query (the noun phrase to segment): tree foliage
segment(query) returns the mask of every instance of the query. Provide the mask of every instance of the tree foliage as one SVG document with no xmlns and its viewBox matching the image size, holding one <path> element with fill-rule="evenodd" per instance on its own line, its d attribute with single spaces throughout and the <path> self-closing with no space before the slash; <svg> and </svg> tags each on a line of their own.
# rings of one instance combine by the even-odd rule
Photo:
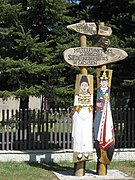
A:
<svg viewBox="0 0 135 180">
<path fill-rule="evenodd" d="M 60 104 L 64 104 L 69 103 L 69 96 L 73 90 L 72 82 L 68 81 L 68 75 L 66 71 L 70 69 L 63 59 L 63 52 L 67 46 L 69 46 L 68 42 L 74 37 L 70 36 L 68 40 L 68 34 L 66 31 L 66 25 L 71 23 L 72 17 L 68 16 L 68 9 L 69 4 L 63 0 L 58 1 L 56 0 L 4 0 L 0 2 L 0 38 L 1 42 L 0 49 L 1 53 L 0 62 L 0 69 L 1 73 L 0 80 L 1 85 L 0 90 L 0 95 L 2 98 L 6 98 L 12 95 L 26 99 L 27 99 L 27 96 L 40 96 L 41 94 L 45 96 L 49 99 L 55 101 Z"/>
<path fill-rule="evenodd" d="M 66 29 L 67 25 L 79 22 L 80 20 L 84 20 L 87 22 L 96 22 L 98 26 L 99 21 L 104 21 L 106 25 L 110 26 L 113 30 L 113 34 L 110 38 L 112 47 L 124 49 L 128 54 L 128 58 L 126 60 L 107 66 L 113 69 L 112 95 L 116 104 L 122 105 L 121 97 L 125 97 L 130 100 L 130 104 L 133 105 L 135 94 L 134 95 L 135 80 L 134 57 L 135 56 L 134 45 L 135 14 L 134 13 L 135 0 L 112 1 L 110 0 L 82 0 L 78 1 L 56 0 L 0 0 L 0 7 L 0 73 L 1 71 L 0 80 L 0 97 L 5 98 L 14 95 L 19 98 L 25 99 L 29 96 L 38 96 L 43 95 L 50 100 L 56 102 L 58 105 L 69 106 L 73 103 L 75 77 L 79 72 L 79 68 L 70 66 L 63 60 L 63 53 L 67 48 L 79 46 L 79 34 L 75 32 Z M 90 36 L 87 36 L 87 42 L 88 46 L 92 45 L 92 40 Z M 88 68 L 89 72 L 93 74 L 95 73 L 95 68 Z"/>
</svg>

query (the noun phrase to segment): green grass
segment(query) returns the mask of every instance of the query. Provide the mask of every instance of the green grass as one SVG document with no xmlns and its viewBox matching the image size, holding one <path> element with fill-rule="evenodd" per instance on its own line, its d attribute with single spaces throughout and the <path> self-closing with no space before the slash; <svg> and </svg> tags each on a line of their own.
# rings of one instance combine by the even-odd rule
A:
<svg viewBox="0 0 135 180">
<path fill-rule="evenodd" d="M 53 173 L 53 171 L 65 171 L 63 170 L 73 171 L 73 168 L 74 164 L 69 162 L 63 161 L 65 162 L 53 163 L 28 163 L 22 162 L 24 163 L 10 162 L 6 162 L 0 163 L 0 180 L 42 180 L 58 180 L 56 176 Z M 135 178 L 135 161 L 132 161 L 116 162 L 114 160 L 108 168 L 109 169 L 116 169 L 121 171 Z M 95 170 L 96 168 L 96 163 L 94 162 L 87 162 L 86 165 L 86 170 Z"/>
<path fill-rule="evenodd" d="M 26 163 L 18 163 L 14 162 L 14 163 L 9 162 L 7 163 L 0 163 L 0 180 L 50 180 L 55 180 L 57 179 L 53 173 L 52 174 L 51 168 L 46 165 L 35 163 L 30 164 Z"/>
</svg>

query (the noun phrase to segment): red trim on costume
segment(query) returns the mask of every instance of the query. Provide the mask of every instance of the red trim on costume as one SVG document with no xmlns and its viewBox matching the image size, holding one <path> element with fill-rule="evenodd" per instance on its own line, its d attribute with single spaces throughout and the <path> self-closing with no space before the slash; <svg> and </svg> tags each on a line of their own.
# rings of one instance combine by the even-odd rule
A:
<svg viewBox="0 0 135 180">
<path fill-rule="evenodd" d="M 103 128 L 101 130 L 101 137 L 100 135 L 101 143 L 99 145 L 100 148 L 106 151 L 108 148 L 114 144 L 114 139 L 113 138 L 107 141 L 109 142 L 106 142 L 106 128 L 107 114 L 107 107 L 108 101 L 106 104 L 106 112 L 104 112 L 103 119 L 103 125 L 102 123 Z M 114 129 L 112 127 L 112 133 L 114 133 Z"/>
<path fill-rule="evenodd" d="M 98 146 L 101 148 L 101 149 L 106 151 L 106 150 L 114 144 L 114 139 L 110 139 L 112 140 L 109 140 L 109 142 L 105 144 L 103 144 L 103 143 Z"/>
<path fill-rule="evenodd" d="M 103 99 L 98 99 L 97 102 L 100 103 L 104 103 L 106 101 Z"/>
</svg>

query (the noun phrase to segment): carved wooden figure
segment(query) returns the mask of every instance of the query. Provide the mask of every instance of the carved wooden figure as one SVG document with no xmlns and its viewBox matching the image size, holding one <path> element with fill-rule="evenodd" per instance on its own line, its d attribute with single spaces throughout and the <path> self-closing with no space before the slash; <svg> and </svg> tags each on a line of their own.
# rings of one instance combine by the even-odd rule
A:
<svg viewBox="0 0 135 180">
<path fill-rule="evenodd" d="M 82 74 L 78 75 L 77 74 L 75 89 L 74 107 L 73 124 L 72 132 L 73 142 L 73 149 L 74 153 L 73 158 L 74 163 L 81 161 L 86 161 L 92 159 L 93 155 L 92 153 L 93 151 L 93 135 L 92 131 L 93 127 L 93 76 L 91 75 L 86 75 Z"/>
<path fill-rule="evenodd" d="M 110 91 L 112 74 L 112 70 L 108 70 L 106 69 L 104 70 L 98 69 L 97 74 L 97 96 L 95 113 L 94 122 L 94 128 L 95 144 L 97 155 L 97 174 L 102 175 L 106 175 L 107 173 L 107 165 L 109 165 L 112 159 L 113 154 L 114 150 L 114 132 L 112 116 L 111 110 L 110 99 Z"/>
</svg>

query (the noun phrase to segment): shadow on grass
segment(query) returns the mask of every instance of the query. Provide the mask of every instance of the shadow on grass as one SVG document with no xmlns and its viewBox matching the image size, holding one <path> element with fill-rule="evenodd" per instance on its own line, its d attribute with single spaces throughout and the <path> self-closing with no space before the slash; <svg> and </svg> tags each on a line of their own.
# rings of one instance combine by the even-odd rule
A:
<svg viewBox="0 0 135 180">
<path fill-rule="evenodd" d="M 37 163 L 39 162 L 25 162 L 29 165 L 35 167 L 44 169 L 48 171 L 55 172 L 57 172 L 65 176 L 70 176 L 68 175 L 73 176 L 74 176 L 74 165 L 73 163 L 73 167 L 69 167 L 72 166 L 67 164 L 66 166 L 66 163 L 62 165 L 61 165 L 57 163 L 51 162 L 49 162 L 45 163 L 47 162 L 43 162 Z M 89 169 L 85 170 L 85 173 L 87 173 L 91 174 L 96 175 L 96 172 L 92 170 L 87 170 Z"/>
<path fill-rule="evenodd" d="M 43 156 L 40 158 L 40 162 L 37 161 L 37 156 L 34 154 L 30 154 L 30 161 L 25 163 L 28 164 L 30 166 L 36 167 L 37 168 L 41 168 L 48 171 L 55 172 L 61 172 L 64 176 L 64 174 L 73 175 L 75 170 L 74 171 L 75 167 L 74 169 L 74 163 L 65 162 L 67 161 L 57 163 L 53 161 L 52 155 L 48 153 L 46 153 L 45 157 L 44 154 L 38 154 Z M 96 174 L 95 171 L 92 170 L 92 167 L 88 167 L 88 165 L 86 169 L 86 165 L 85 168 L 85 172 L 88 173 L 92 174 Z"/>
<path fill-rule="evenodd" d="M 50 171 L 73 171 L 73 168 L 68 166 L 69 165 L 65 166 L 64 165 L 62 166 L 56 163 L 52 162 L 44 163 L 46 162 L 37 163 L 39 162 L 27 162 L 25 163 L 31 166 L 44 169 Z"/>
</svg>

